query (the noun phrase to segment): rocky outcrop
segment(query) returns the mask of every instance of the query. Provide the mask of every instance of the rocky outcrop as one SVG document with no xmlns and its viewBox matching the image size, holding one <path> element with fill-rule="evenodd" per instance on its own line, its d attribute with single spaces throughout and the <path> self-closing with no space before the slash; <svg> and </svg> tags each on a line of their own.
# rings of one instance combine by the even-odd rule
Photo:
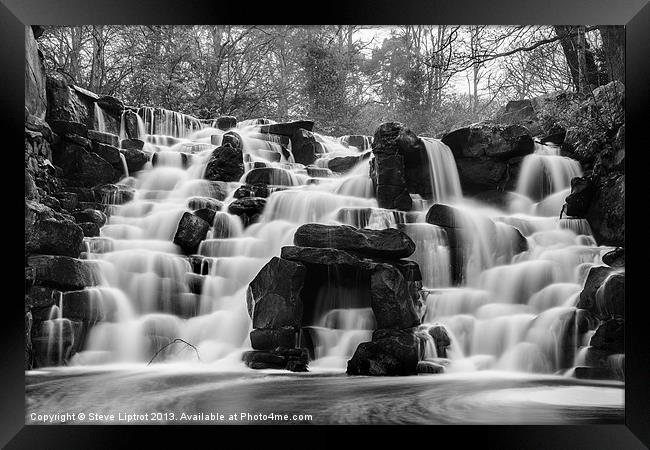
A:
<svg viewBox="0 0 650 450">
<path fill-rule="evenodd" d="M 224 181 L 226 182 L 239 181 L 244 173 L 243 154 L 242 155 L 241 145 L 238 147 L 233 146 L 236 142 L 224 140 L 224 144 L 214 150 L 207 164 L 205 171 L 205 179 L 213 181 Z M 226 139 L 226 134 L 223 138 Z"/>
<path fill-rule="evenodd" d="M 237 121 L 236 117 L 232 116 L 222 116 L 218 118 L 217 117 L 216 124 L 218 129 L 226 131 L 237 127 Z"/>
<path fill-rule="evenodd" d="M 25 26 L 25 105 L 30 114 L 40 119 L 44 119 L 46 114 L 47 102 L 45 83 L 46 78 L 43 57 L 39 49 L 31 27 Z"/>
<path fill-rule="evenodd" d="M 228 207 L 228 213 L 239 216 L 242 222 L 245 227 L 258 221 L 263 211 L 266 204 L 266 199 L 257 197 L 242 197 L 232 202 Z"/>
<path fill-rule="evenodd" d="M 79 257 L 79 249 L 84 236 L 81 228 L 75 222 L 74 218 L 66 214 L 61 214 L 42 204 L 29 200 L 25 200 L 25 248 L 26 254 L 48 254 L 75 257 Z"/>
<path fill-rule="evenodd" d="M 405 329 L 401 330 L 378 330 L 373 333 L 372 341 L 360 343 L 352 358 L 348 361 L 347 370 L 347 375 L 395 376 L 412 375 L 417 374 L 417 367 L 420 360 L 420 353 L 421 341 L 416 334 L 414 329 Z"/>
<path fill-rule="evenodd" d="M 188 254 L 195 253 L 198 249 L 199 244 L 204 240 L 210 227 L 210 224 L 201 218 L 188 212 L 185 212 L 180 219 L 176 232 L 173 239 L 174 244 L 180 246 L 183 251 Z"/>
<path fill-rule="evenodd" d="M 41 255 L 35 255 L 29 257 L 27 261 L 27 266 L 33 271 L 34 277 L 34 284 L 38 285 L 51 287 L 62 290 L 77 290 L 96 285 L 98 281 L 96 262 L 88 260 L 83 260 L 65 256 Z"/>
<path fill-rule="evenodd" d="M 244 182 L 251 185 L 256 185 L 260 184 L 264 185 L 285 186 L 293 186 L 297 184 L 295 177 L 290 171 L 284 169 L 273 167 L 266 167 L 262 168 L 255 168 L 249 171 L 246 175 Z"/>
<path fill-rule="evenodd" d="M 322 149 L 320 145 L 316 140 L 314 136 L 310 131 L 300 128 L 298 128 L 291 137 L 291 149 L 295 162 L 305 165 L 309 165 L 314 163 L 320 153 L 322 153 Z"/>
</svg>

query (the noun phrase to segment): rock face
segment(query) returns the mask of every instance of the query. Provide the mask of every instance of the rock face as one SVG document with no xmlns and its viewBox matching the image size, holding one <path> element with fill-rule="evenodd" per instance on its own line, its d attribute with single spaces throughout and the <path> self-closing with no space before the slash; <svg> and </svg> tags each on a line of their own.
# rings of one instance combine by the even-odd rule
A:
<svg viewBox="0 0 650 450">
<path fill-rule="evenodd" d="M 140 135 L 140 131 L 138 125 L 138 117 L 137 113 L 131 110 L 126 110 L 124 114 L 125 131 L 128 138 L 131 139 L 142 139 L 145 137 Z"/>
<path fill-rule="evenodd" d="M 228 143 L 221 146 L 214 150 L 205 170 L 205 178 L 212 181 L 223 181 L 228 182 L 235 181 L 239 181 L 244 173 L 243 155 L 241 149 L 234 147 Z"/>
<path fill-rule="evenodd" d="M 299 227 L 294 235 L 294 243 L 298 246 L 307 247 L 332 248 L 354 252 L 369 257 L 391 259 L 407 258 L 415 251 L 415 243 L 404 233 L 395 229 L 376 230 L 364 229 L 359 229 L 349 226 L 334 226 L 318 224 L 307 224 Z"/>
<path fill-rule="evenodd" d="M 291 137 L 300 129 L 307 130 L 305 131 L 311 132 L 314 126 L 314 122 L 309 120 L 298 120 L 298 121 L 278 123 L 273 124 L 261 125 L 260 130 L 261 133 L 268 133 L 278 135 Z"/>
<path fill-rule="evenodd" d="M 272 167 L 265 167 L 263 168 L 255 168 L 249 171 L 246 175 L 245 181 L 247 184 L 254 185 L 259 184 L 281 186 L 292 186 L 296 184 L 296 181 L 292 173 L 284 169 Z"/>
<path fill-rule="evenodd" d="M 62 120 L 86 124 L 89 128 L 93 126 L 93 116 L 94 102 L 99 98 L 91 93 L 72 85 L 61 73 L 46 77 L 47 106 L 46 121 L 51 122 L 54 120 Z"/>
<path fill-rule="evenodd" d="M 226 131 L 237 127 L 237 121 L 236 117 L 232 116 L 222 116 L 218 118 L 217 119 L 217 128 Z"/>
<path fill-rule="evenodd" d="M 372 272 L 370 284 L 371 296 L 371 305 L 379 329 L 400 329 L 409 328 L 420 324 L 420 319 L 410 295 L 409 288 L 405 279 L 401 272 L 396 268 L 388 264 L 379 264 Z"/>
<path fill-rule="evenodd" d="M 407 329 L 403 330 L 378 330 L 373 333 L 372 342 L 360 343 L 351 360 L 348 361 L 347 374 L 352 375 L 391 376 L 412 375 L 416 374 L 419 360 L 420 340 L 417 336 L 414 329 Z"/>
<path fill-rule="evenodd" d="M 302 264 L 275 257 L 266 264 L 249 285 L 247 296 L 248 310 L 253 322 L 253 327 L 257 329 L 280 329 L 284 327 L 291 327 L 296 330 L 300 327 L 302 319 L 302 303 L 300 295 L 304 283 L 306 272 L 306 267 Z M 284 282 L 278 283 L 279 279 Z"/>
<path fill-rule="evenodd" d="M 76 144 L 67 142 L 63 142 L 53 155 L 54 163 L 63 169 L 63 176 L 68 179 L 77 186 L 94 186 L 99 184 L 112 183 L 116 182 L 119 178 L 120 174 L 111 164 L 95 153 L 91 152 Z"/>
<path fill-rule="evenodd" d="M 35 284 L 51 287 L 64 290 L 78 290 L 88 286 L 93 286 L 97 284 L 96 265 L 93 261 L 82 260 L 64 256 L 38 255 L 28 257 L 27 265 L 34 271 Z"/>
<path fill-rule="evenodd" d="M 25 27 L 25 105 L 31 114 L 40 119 L 44 119 L 46 114 L 47 102 L 45 83 L 46 77 L 44 63 L 31 27 Z"/>
<path fill-rule="evenodd" d="M 522 157 L 534 151 L 534 143 L 528 128 L 518 124 L 505 125 L 485 122 L 478 124 L 454 130 L 444 136 L 441 141 L 449 146 L 455 158 L 463 192 L 467 195 L 474 195 L 484 191 L 493 190 L 514 189 L 516 178 Z"/>
<path fill-rule="evenodd" d="M 242 197 L 232 202 L 228 207 L 228 213 L 239 216 L 245 227 L 253 223 L 257 222 L 263 211 L 266 204 L 266 199 L 257 197 Z"/>
<path fill-rule="evenodd" d="M 310 131 L 300 128 L 298 128 L 291 137 L 291 147 L 295 162 L 305 165 L 313 164 L 317 158 L 318 153 L 320 153 L 320 145 L 316 140 L 314 136 Z"/>
<path fill-rule="evenodd" d="M 180 220 L 173 240 L 174 244 L 178 245 L 187 253 L 194 253 L 196 252 L 201 241 L 204 240 L 209 229 L 210 225 L 209 223 L 199 217 L 188 212 L 183 214 Z"/>
<path fill-rule="evenodd" d="M 26 199 L 25 206 L 25 250 L 27 254 L 48 254 L 75 257 L 79 256 L 79 249 L 84 236 L 81 228 L 75 224 L 72 217 L 57 213 L 47 206 Z"/>
</svg>

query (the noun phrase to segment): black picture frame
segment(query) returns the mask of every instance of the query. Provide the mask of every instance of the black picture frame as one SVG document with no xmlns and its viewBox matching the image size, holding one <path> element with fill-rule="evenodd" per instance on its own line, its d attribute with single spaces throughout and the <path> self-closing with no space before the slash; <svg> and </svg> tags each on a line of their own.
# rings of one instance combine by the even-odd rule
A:
<svg viewBox="0 0 650 450">
<path fill-rule="evenodd" d="M 254 23 L 259 24 L 291 23 L 398 24 L 606 24 L 626 26 L 626 147 L 634 150 L 627 165 L 628 177 L 626 203 L 639 196 L 636 207 L 644 210 L 643 188 L 636 189 L 630 181 L 639 180 L 634 174 L 645 168 L 637 162 L 648 148 L 643 135 L 648 123 L 650 32 L 650 6 L 647 0 L 488 0 L 401 1 L 379 0 L 314 2 L 297 5 L 277 2 L 210 0 L 32 0 L 0 0 L 0 30 L 3 67 L 0 71 L 0 88 L 2 92 L 1 124 L 3 129 L 3 173 L 17 176 L 6 187 L 3 203 L 7 221 L 17 229 L 3 233 L 6 242 L 19 241 L 21 222 L 21 200 L 17 192 L 22 172 L 18 168 L 19 148 L 24 148 L 21 123 L 24 116 L 24 25 L 127 24 L 165 23 L 170 24 Z M 636 245 L 628 247 L 626 306 L 626 358 L 625 425 L 543 426 L 446 426 L 414 428 L 398 432 L 404 436 L 404 444 L 441 446 L 450 441 L 454 447 L 468 445 L 470 438 L 485 448 L 595 449 L 600 448 L 629 449 L 650 447 L 650 354 L 646 334 L 645 296 L 632 291 L 644 267 L 634 263 L 634 254 L 646 254 L 643 248 L 644 223 L 631 221 L 627 212 L 627 236 Z M 0 331 L 2 335 L 0 399 L 0 443 L 9 448 L 116 448 L 135 445 L 136 434 L 152 447 L 157 440 L 168 443 L 174 438 L 182 435 L 186 445 L 199 446 L 198 439 L 204 436 L 211 447 L 222 441 L 225 432 L 234 434 L 231 438 L 251 446 L 288 443 L 292 446 L 319 444 L 340 445 L 351 442 L 327 430 L 307 431 L 306 436 L 296 437 L 294 427 L 222 427 L 217 431 L 208 426 L 161 427 L 129 426 L 26 426 L 24 409 L 23 328 L 20 301 L 22 282 L 15 281 L 12 290 L 3 290 L 4 319 Z M 20 247 L 5 251 L 6 285 L 23 277 L 18 259 Z M 395 431 L 388 427 L 333 427 L 347 434 L 361 430 L 361 436 L 390 437 Z M 270 438 L 270 432 L 284 436 Z"/>
</svg>

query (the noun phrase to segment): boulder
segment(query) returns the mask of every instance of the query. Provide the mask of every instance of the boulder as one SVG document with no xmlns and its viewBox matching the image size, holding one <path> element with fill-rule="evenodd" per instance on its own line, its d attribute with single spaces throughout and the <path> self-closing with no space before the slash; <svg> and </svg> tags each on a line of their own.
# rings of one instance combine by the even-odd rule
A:
<svg viewBox="0 0 650 450">
<path fill-rule="evenodd" d="M 243 140 L 241 136 L 236 132 L 232 130 L 226 132 L 222 137 L 222 141 L 221 145 L 224 146 L 230 145 L 232 147 L 238 149 L 243 150 Z"/>
<path fill-rule="evenodd" d="M 505 179 L 507 168 L 507 163 L 488 157 L 483 157 L 479 158 L 460 158 L 456 160 L 459 177 L 464 192 L 470 193 L 475 193 L 488 190 L 494 190 L 499 188 Z"/>
<path fill-rule="evenodd" d="M 75 144 L 64 143 L 54 155 L 54 163 L 63 169 L 63 176 L 72 181 L 79 186 L 92 186 L 107 183 L 113 183 L 119 179 L 119 172 L 115 170 L 111 164 L 95 153 L 86 151 L 84 148 Z"/>
<path fill-rule="evenodd" d="M 355 147 L 361 151 L 365 150 L 369 148 L 371 143 L 371 138 L 367 136 L 363 135 L 347 135 L 340 138 L 341 143 L 346 146 L 351 146 Z"/>
<path fill-rule="evenodd" d="M 312 177 L 323 178 L 328 178 L 333 176 L 333 171 L 327 168 L 316 167 L 314 166 L 310 166 L 306 168 L 308 176 Z"/>
<path fill-rule="evenodd" d="M 65 292 L 62 297 L 63 306 L 62 311 L 62 317 L 68 319 L 90 323 L 95 323 L 100 321 L 112 319 L 116 309 L 116 303 L 109 301 L 100 302 L 99 300 L 108 300 L 97 295 L 95 289 L 83 289 L 79 290 Z"/>
<path fill-rule="evenodd" d="M 571 193 L 566 199 L 566 211 L 567 215 L 575 217 L 585 217 L 589 209 L 590 204 L 595 192 L 594 185 L 590 179 L 586 177 L 576 177 L 571 180 Z"/>
<path fill-rule="evenodd" d="M 520 123 L 535 119 L 536 115 L 532 100 L 527 99 L 521 100 L 512 100 L 507 103 L 503 111 L 498 114 L 499 120 L 506 123 Z"/>
<path fill-rule="evenodd" d="M 125 107 L 122 101 L 114 97 L 110 96 L 102 96 L 97 100 L 97 104 L 103 111 L 109 115 L 116 117 L 120 117 L 125 108 Z"/>
<path fill-rule="evenodd" d="M 104 144 L 109 145 L 116 147 L 120 147 L 120 141 L 118 136 L 114 134 L 110 133 L 103 132 L 95 130 L 88 130 L 88 138 L 93 141 Z"/>
<path fill-rule="evenodd" d="M 84 260 L 73 258 L 66 256 L 36 255 L 28 257 L 27 265 L 33 269 L 35 282 L 38 285 L 47 286 L 63 290 L 77 290 L 96 285 L 98 281 L 96 261 Z"/>
<path fill-rule="evenodd" d="M 447 349 L 451 344 L 451 339 L 445 327 L 441 325 L 433 325 L 428 331 L 434 340 L 437 354 L 439 358 L 448 358 Z"/>
<path fill-rule="evenodd" d="M 347 363 L 347 375 L 395 376 L 400 375 L 411 375 L 416 374 L 421 344 L 413 329 L 404 330 L 376 330 L 373 334 L 372 341 L 359 344 L 353 356 Z"/>
<path fill-rule="evenodd" d="M 210 209 L 216 212 L 221 210 L 223 206 L 222 202 L 213 198 L 196 196 L 188 199 L 187 204 L 188 208 L 193 210 L 204 209 Z M 209 223 L 213 223 L 210 220 Z"/>
<path fill-rule="evenodd" d="M 30 309 L 43 309 L 48 308 L 55 304 L 58 300 L 60 295 L 59 291 L 49 287 L 41 286 L 32 286 L 27 289 L 25 296 L 25 306 Z"/>
<path fill-rule="evenodd" d="M 212 224 L 214 223 L 214 219 L 216 214 L 216 210 L 208 208 L 201 208 L 194 211 L 193 214 L 207 222 L 207 223 Z"/>
<path fill-rule="evenodd" d="M 185 212 L 180 220 L 175 234 L 173 239 L 173 243 L 180 246 L 183 251 L 187 253 L 194 253 L 196 252 L 201 241 L 205 239 L 208 231 L 210 227 L 209 223 L 199 217 L 188 212 Z"/>
<path fill-rule="evenodd" d="M 345 225 L 340 226 L 317 224 L 313 223 L 300 226 L 294 234 L 294 244 L 303 247 L 332 248 L 354 252 L 369 257 L 391 259 L 398 259 L 410 256 L 415 250 L 415 243 L 403 232 L 392 228 L 382 230 L 360 229 Z"/>
<path fill-rule="evenodd" d="M 105 224 L 107 220 L 107 216 L 103 212 L 93 209 L 83 209 L 85 210 L 73 212 L 72 214 L 75 219 L 78 223 L 84 223 L 89 222 L 94 223 L 101 227 Z"/>
<path fill-rule="evenodd" d="M 620 318 L 611 318 L 606 321 L 601 323 L 596 330 L 590 341 L 590 346 L 598 350 L 602 350 L 612 353 L 624 353 L 625 351 L 624 347 L 625 343 L 624 336 L 624 320 Z"/>
<path fill-rule="evenodd" d="M 79 248 L 83 239 L 83 230 L 74 223 L 71 217 L 60 214 L 48 207 L 30 200 L 26 200 L 25 205 L 25 248 L 26 254 L 49 254 L 75 257 L 79 256 Z"/>
<path fill-rule="evenodd" d="M 236 117 L 232 116 L 222 116 L 218 118 L 217 119 L 216 124 L 218 129 L 225 131 L 232 129 L 237 127 L 237 121 Z"/>
<path fill-rule="evenodd" d="M 66 187 L 65 192 L 73 193 L 77 195 L 78 202 L 96 202 L 95 194 L 92 188 L 85 187 L 81 187 L 69 186 L 71 187 Z"/>
<path fill-rule="evenodd" d="M 372 272 L 370 285 L 371 305 L 373 312 L 377 322 L 377 327 L 381 329 L 401 329 L 408 328 L 419 325 L 420 319 L 411 298 L 407 283 L 404 277 L 400 271 L 394 267 L 387 264 L 379 264 Z"/>
<path fill-rule="evenodd" d="M 100 227 L 97 223 L 89 222 L 84 222 L 82 223 L 78 223 L 78 225 L 82 230 L 85 238 L 86 237 L 98 237 L 100 234 Z"/>
<path fill-rule="evenodd" d="M 371 156 L 371 152 L 366 152 L 359 155 L 348 156 L 331 158 L 327 163 L 327 167 L 333 172 L 340 174 L 348 172 L 360 162 L 367 159 Z"/>
<path fill-rule="evenodd" d="M 271 350 L 280 347 L 292 347 L 295 345 L 296 337 L 296 330 L 292 327 L 282 327 L 284 328 L 272 329 L 254 329 L 250 334 L 251 346 L 257 350 Z"/>
<path fill-rule="evenodd" d="M 233 195 L 235 199 L 247 197 L 252 197 L 267 198 L 269 195 L 269 190 L 267 184 L 258 184 L 256 185 L 244 185 L 235 190 Z"/>
<path fill-rule="evenodd" d="M 313 131 L 314 121 L 308 120 L 300 120 L 296 121 L 288 122 L 269 124 L 260 126 L 260 132 L 292 137 L 299 129 L 303 129 L 310 132 Z"/>
<path fill-rule="evenodd" d="M 285 327 L 291 327 L 297 330 L 301 327 L 303 307 L 300 295 L 303 286 L 306 273 L 306 269 L 303 264 L 279 258 L 274 256 L 260 271 L 250 283 L 247 295 L 248 312 L 252 319 L 254 329 L 279 329 Z"/>
<path fill-rule="evenodd" d="M 127 167 L 130 173 L 138 171 L 142 169 L 149 160 L 149 154 L 141 150 L 133 148 L 128 148 L 126 149 L 121 149 L 120 151 L 124 156 L 126 161 Z"/>
<path fill-rule="evenodd" d="M 623 247 L 619 247 L 602 256 L 602 261 L 606 264 L 610 266 L 610 267 L 621 268 L 625 266 L 625 251 Z"/>
<path fill-rule="evenodd" d="M 239 181 L 244 173 L 243 155 L 241 148 L 237 148 L 227 144 L 215 148 L 207 164 L 205 172 L 205 178 L 214 181 L 224 181 L 228 182 L 235 181 Z"/>
<path fill-rule="evenodd" d="M 84 324 L 80 321 L 75 321 L 67 319 L 53 319 L 55 320 L 35 321 L 32 330 L 31 338 L 32 342 L 34 367 L 48 367 L 67 364 L 72 356 L 82 348 Z"/>
<path fill-rule="evenodd" d="M 79 136 L 84 138 L 88 137 L 88 127 L 83 123 L 71 121 L 61 120 L 52 120 L 50 123 L 52 130 L 56 133 L 61 136 L 68 135 Z"/>
<path fill-rule="evenodd" d="M 437 363 L 430 361 L 418 361 L 416 368 L 416 372 L 419 374 L 437 374 L 445 372 L 445 367 Z"/>
<path fill-rule="evenodd" d="M 588 310 L 596 317 L 602 320 L 607 319 L 612 316 L 624 317 L 625 306 L 624 302 L 625 294 L 625 277 L 624 273 L 606 266 L 594 266 L 589 271 L 583 289 L 580 294 L 576 307 Z"/>
<path fill-rule="evenodd" d="M 118 205 L 133 200 L 135 194 L 135 190 L 128 186 L 120 184 L 104 184 L 92 188 L 92 198 L 101 201 L 102 204 L 113 204 Z"/>
<path fill-rule="evenodd" d="M 122 163 L 120 151 L 117 147 L 112 146 L 93 141 L 92 146 L 92 151 L 108 162 L 116 168 L 121 168 Z"/>
<path fill-rule="evenodd" d="M 299 127 L 291 137 L 291 150 L 293 154 L 295 162 L 305 165 L 313 164 L 317 158 L 317 154 L 319 153 L 320 144 L 316 140 L 314 136 L 310 131 L 300 128 Z"/>
<path fill-rule="evenodd" d="M 287 170 L 274 167 L 266 167 L 262 168 L 254 168 L 247 173 L 245 177 L 244 182 L 251 185 L 260 184 L 280 186 L 293 186 L 297 184 L 297 182 L 293 174 Z"/>
<path fill-rule="evenodd" d="M 239 216 L 245 226 L 255 223 L 259 218 L 263 211 L 266 203 L 266 199 L 255 197 L 245 197 L 234 200 L 228 207 L 228 213 Z"/>
<path fill-rule="evenodd" d="M 120 146 L 122 149 L 131 150 L 143 150 L 144 146 L 144 141 L 143 141 L 139 139 L 124 139 L 120 142 Z"/>
<path fill-rule="evenodd" d="M 142 139 L 145 137 L 140 135 L 140 130 L 138 126 L 138 121 L 139 117 L 136 112 L 127 109 L 124 113 L 123 117 L 126 136 L 130 139 Z"/>
<path fill-rule="evenodd" d="M 375 263 L 371 260 L 355 256 L 345 251 L 331 248 L 301 247 L 295 246 L 286 246 L 281 248 L 281 258 L 291 261 L 302 263 L 306 265 L 329 266 L 335 266 L 344 269 L 362 270 L 369 271 L 375 267 Z"/>
<path fill-rule="evenodd" d="M 87 126 L 92 125 L 91 116 L 91 112 L 94 107 L 93 103 L 96 99 L 90 97 L 81 91 L 76 89 L 61 73 L 55 73 L 46 78 L 47 110 L 46 119 L 50 124 L 55 120 L 62 120 L 86 124 Z"/>
<path fill-rule="evenodd" d="M 402 211 L 410 211 L 412 207 L 412 199 L 406 187 L 386 185 L 378 185 L 376 188 L 376 196 L 379 208 L 394 209 Z"/>
</svg>

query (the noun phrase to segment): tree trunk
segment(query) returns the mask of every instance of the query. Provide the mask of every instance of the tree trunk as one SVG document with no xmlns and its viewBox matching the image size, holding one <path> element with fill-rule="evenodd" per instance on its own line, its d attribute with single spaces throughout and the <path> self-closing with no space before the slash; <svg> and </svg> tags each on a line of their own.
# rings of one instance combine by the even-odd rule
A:
<svg viewBox="0 0 650 450">
<path fill-rule="evenodd" d="M 625 28 L 622 26 L 600 26 L 598 27 L 603 43 L 603 50 L 604 50 L 609 81 L 619 81 L 625 84 Z"/>
</svg>

